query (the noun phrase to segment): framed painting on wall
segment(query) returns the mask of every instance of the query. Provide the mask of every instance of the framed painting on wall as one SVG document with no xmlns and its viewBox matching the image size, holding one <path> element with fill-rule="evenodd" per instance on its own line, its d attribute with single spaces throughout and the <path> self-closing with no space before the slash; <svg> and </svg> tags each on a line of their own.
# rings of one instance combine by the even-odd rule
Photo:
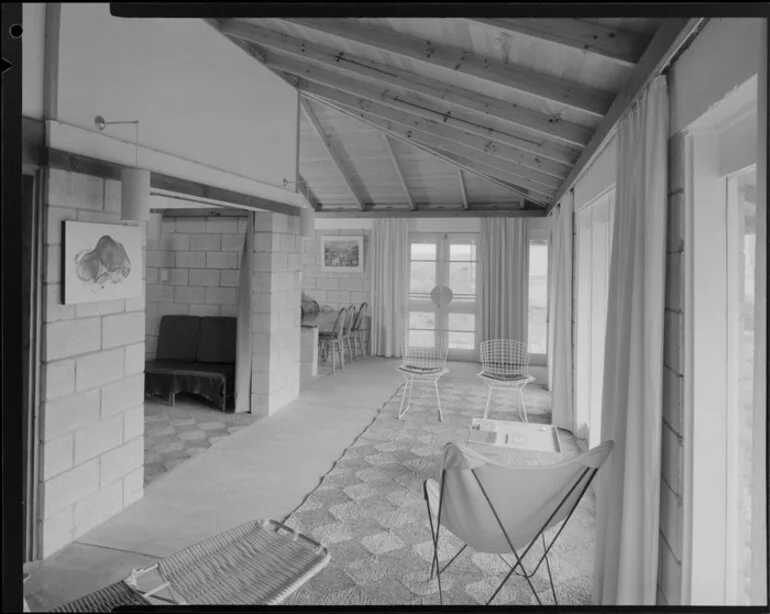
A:
<svg viewBox="0 0 770 614">
<path fill-rule="evenodd" d="M 363 236 L 331 236 L 323 235 L 321 239 L 322 265 L 322 270 L 336 272 L 363 272 Z"/>
<path fill-rule="evenodd" d="M 138 297 L 143 294 L 142 255 L 142 227 L 110 224 L 64 221 L 63 266 L 63 294 L 64 304 L 78 304 Z"/>
</svg>

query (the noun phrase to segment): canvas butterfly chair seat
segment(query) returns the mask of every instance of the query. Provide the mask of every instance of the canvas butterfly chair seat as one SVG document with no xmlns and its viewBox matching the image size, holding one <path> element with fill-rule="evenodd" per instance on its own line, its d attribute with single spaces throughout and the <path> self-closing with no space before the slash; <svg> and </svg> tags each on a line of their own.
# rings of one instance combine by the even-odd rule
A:
<svg viewBox="0 0 770 614">
<path fill-rule="evenodd" d="M 523 390 L 526 385 L 536 379 L 528 373 L 530 355 L 527 344 L 523 342 L 509 339 L 495 339 L 482 342 L 480 346 L 482 369 L 478 376 L 486 382 L 489 388 L 484 414 L 484 418 L 487 418 L 493 394 L 495 389 L 514 390 L 519 392 L 519 410 L 521 421 L 528 422 Z"/>
<path fill-rule="evenodd" d="M 438 379 L 450 371 L 446 368 L 446 363 L 448 351 L 448 345 L 446 340 L 441 338 L 432 346 L 414 346 L 410 345 L 407 338 L 402 338 L 402 364 L 395 369 L 401 374 L 404 381 L 404 388 L 398 418 L 401 419 L 411 407 L 412 388 L 415 382 L 424 382 L 433 384 L 435 391 L 438 408 L 439 420 L 443 422 L 443 417 L 438 386 Z"/>
<path fill-rule="evenodd" d="M 434 547 L 431 579 L 435 570 L 442 605 L 441 575 L 468 546 L 477 552 L 497 554 L 511 568 L 486 604 L 491 603 L 514 572 L 524 577 L 539 603 L 543 604 L 531 580 L 544 561 L 555 604 L 557 599 L 547 555 L 569 520 L 586 490 L 611 451 L 614 442 L 608 441 L 568 461 L 553 464 L 528 466 L 507 466 L 494 461 L 467 447 L 448 442 L 444 447 L 439 481 L 428 479 L 423 484 Z M 465 544 L 442 569 L 438 561 L 440 539 L 447 529 Z M 527 570 L 522 562 L 537 542 L 542 544 L 543 555 Z M 513 555 L 515 565 L 502 558 L 503 554 Z"/>
<path fill-rule="evenodd" d="M 133 570 L 128 577 L 56 608 L 52 612 L 109 612 L 120 606 L 154 606 L 166 604 L 185 605 L 274 605 L 282 602 L 330 562 L 330 554 L 324 545 L 276 521 L 267 519 L 252 521 L 238 526 L 177 552 L 146 567 Z"/>
</svg>

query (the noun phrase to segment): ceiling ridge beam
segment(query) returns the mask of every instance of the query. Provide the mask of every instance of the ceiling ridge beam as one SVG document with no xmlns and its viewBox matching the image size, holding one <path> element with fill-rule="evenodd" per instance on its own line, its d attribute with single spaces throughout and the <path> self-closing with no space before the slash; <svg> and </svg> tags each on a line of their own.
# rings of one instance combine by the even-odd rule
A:
<svg viewBox="0 0 770 614">
<path fill-rule="evenodd" d="M 443 44 L 439 44 L 395 31 L 366 24 L 350 19 L 291 18 L 284 21 L 306 28 L 373 47 L 421 62 L 463 73 L 589 113 L 603 117 L 612 103 L 612 93 L 587 87 L 580 84 L 537 72 L 530 68 L 514 64 L 508 64 Z"/>
<path fill-rule="evenodd" d="M 536 197 L 530 194 L 528 190 L 498 179 L 445 156 L 431 148 L 407 139 L 396 133 L 384 129 L 372 123 L 370 119 L 363 118 L 341 105 L 329 101 L 309 94 L 305 94 L 319 103 L 336 110 L 341 113 L 371 126 L 381 132 L 386 133 L 394 139 L 408 144 L 446 162 L 455 167 L 461 168 L 470 173 L 476 175 L 489 182 L 497 186 L 513 192 L 521 196 L 525 199 L 537 202 L 540 204 L 546 204 L 546 200 L 540 197 Z"/>
<path fill-rule="evenodd" d="M 354 197 L 360 209 L 365 211 L 366 207 L 366 201 L 355 188 L 352 179 L 343 166 L 340 156 L 336 151 L 331 139 L 326 133 L 312 108 L 305 97 L 301 97 L 300 102 L 305 115 L 314 131 L 323 144 L 325 148 Z"/>
<path fill-rule="evenodd" d="M 549 194 L 553 194 L 561 185 L 563 177 L 556 177 L 500 155 L 478 143 L 478 138 L 463 138 L 462 133 L 456 134 L 441 125 L 416 126 L 399 121 L 389 119 L 389 114 L 383 114 L 377 105 L 365 106 L 357 104 L 354 97 L 336 95 L 334 91 L 305 89 L 305 81 L 299 81 L 298 88 L 302 91 L 343 106 L 363 119 L 368 119 L 379 128 L 383 128 L 399 134 L 405 138 L 423 143 L 430 146 L 450 147 L 457 150 L 460 155 L 472 156 L 489 165 L 514 174 L 532 182 L 535 187 L 549 188 Z"/>
<path fill-rule="evenodd" d="M 405 178 L 392 146 L 388 134 L 382 134 L 383 139 L 394 166 L 397 175 L 403 188 L 405 194 L 411 210 L 416 210 L 417 208 L 416 203 L 412 197 Z"/>
<path fill-rule="evenodd" d="M 350 79 L 323 68 L 309 68 L 306 63 L 268 53 L 263 61 L 267 67 L 302 79 L 307 83 L 305 90 L 324 91 L 329 88 L 370 101 L 369 105 L 378 105 L 381 114 L 386 112 L 382 106 L 389 107 L 397 113 L 409 113 L 413 118 L 409 125 L 421 124 L 420 116 L 426 121 L 455 130 L 460 130 L 484 139 L 484 150 L 499 149 L 495 142 L 508 148 L 505 156 L 562 179 L 579 156 L 578 150 L 559 146 L 544 147 L 539 154 L 520 138 L 473 121 L 464 114 L 455 112 L 438 102 L 435 108 L 430 108 L 429 103 L 416 95 L 388 90 L 383 91 L 374 86 Z"/>
<path fill-rule="evenodd" d="M 228 20 L 221 23 L 221 31 L 230 37 L 252 42 L 275 52 L 286 53 L 329 68 L 348 72 L 370 80 L 426 95 L 469 110 L 484 116 L 489 116 L 514 125 L 523 130 L 541 135 L 545 138 L 566 143 L 572 146 L 584 147 L 589 141 L 593 130 L 580 125 L 562 120 L 555 121 L 557 116 L 547 114 L 448 83 L 353 55 L 250 23 Z"/>
<path fill-rule="evenodd" d="M 471 21 L 498 28 L 504 31 L 519 33 L 603 57 L 627 66 L 633 66 L 638 62 L 650 40 L 647 36 L 575 18 L 518 18 L 514 19 L 502 18 L 470 18 Z"/>
<path fill-rule="evenodd" d="M 656 75 L 660 74 L 676 53 L 699 29 L 706 20 L 702 18 L 671 18 L 665 19 L 648 46 L 634 71 L 630 76 L 616 98 L 607 114 L 598 127 L 594 136 L 563 182 L 549 206 L 549 212 L 560 200 L 566 191 L 571 188 L 582 172 L 606 145 L 620 120 L 632 103 Z"/>
<path fill-rule="evenodd" d="M 467 210 L 462 208 L 433 208 L 429 209 L 421 208 L 415 211 L 399 208 L 379 208 L 364 212 L 353 209 L 325 209 L 316 215 L 320 218 L 386 218 L 391 217 L 414 218 L 455 218 L 500 217 L 533 218 L 545 217 L 546 213 L 544 208 L 535 209 L 531 208 L 495 207 L 485 206 L 487 207 L 476 207 Z"/>
<path fill-rule="evenodd" d="M 460 168 L 457 169 L 460 188 L 461 195 L 463 204 L 463 208 L 467 210 L 470 208 L 467 190 L 463 174 L 463 170 Z"/>
</svg>

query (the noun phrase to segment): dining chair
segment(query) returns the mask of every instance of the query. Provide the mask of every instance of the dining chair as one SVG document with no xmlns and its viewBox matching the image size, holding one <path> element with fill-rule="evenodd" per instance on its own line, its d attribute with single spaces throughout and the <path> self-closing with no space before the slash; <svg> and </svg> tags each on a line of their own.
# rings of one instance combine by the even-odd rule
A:
<svg viewBox="0 0 770 614">
<path fill-rule="evenodd" d="M 487 606 L 494 600 L 513 573 L 523 576 L 541 606 L 542 601 L 532 581 L 544 561 L 554 602 L 558 605 L 549 559 L 549 554 L 587 489 L 613 448 L 613 441 L 607 441 L 565 462 L 541 465 L 509 466 L 490 459 L 470 448 L 449 442 L 444 447 L 439 480 L 427 479 L 423 485 L 433 545 L 433 556 L 430 579 L 436 572 L 440 601 L 443 606 L 442 575 L 467 547 L 479 553 L 497 554 L 510 569 L 487 601 Z M 439 563 L 441 527 L 463 541 L 463 546 L 442 568 Z M 530 559 L 526 569 L 524 562 L 533 547 L 539 543 L 542 547 L 533 552 L 535 563 Z M 506 560 L 502 555 L 512 555 L 514 560 Z"/>
<path fill-rule="evenodd" d="M 526 385 L 536 379 L 528 373 L 530 356 L 527 344 L 523 342 L 509 339 L 495 339 L 482 342 L 480 346 L 482 369 L 477 375 L 486 382 L 489 388 L 483 417 L 487 418 L 493 393 L 496 388 L 518 391 L 520 400 L 519 413 L 523 423 L 528 421 L 523 390 Z"/>
<path fill-rule="evenodd" d="M 319 340 L 320 352 L 324 359 L 328 358 L 329 353 L 331 353 L 332 369 L 332 373 L 335 374 L 335 349 L 339 354 L 342 369 L 344 370 L 345 366 L 344 355 L 344 340 L 343 336 L 347 310 L 342 307 L 338 312 L 331 331 L 319 331 Z"/>
<path fill-rule="evenodd" d="M 363 328 L 365 319 L 367 314 L 368 306 L 367 302 L 362 302 L 358 310 L 357 317 L 357 321 L 354 325 L 353 334 L 353 343 L 355 348 L 356 342 L 361 349 L 361 354 L 365 356 L 366 352 L 364 348 L 364 340 L 363 336 L 365 332 L 368 332 L 368 328 Z"/>
<path fill-rule="evenodd" d="M 355 304 L 347 307 L 347 316 L 345 322 L 343 333 L 343 339 L 349 355 L 350 361 L 355 360 L 355 349 L 353 346 L 352 339 L 353 335 L 352 332 L 357 316 Z"/>
</svg>

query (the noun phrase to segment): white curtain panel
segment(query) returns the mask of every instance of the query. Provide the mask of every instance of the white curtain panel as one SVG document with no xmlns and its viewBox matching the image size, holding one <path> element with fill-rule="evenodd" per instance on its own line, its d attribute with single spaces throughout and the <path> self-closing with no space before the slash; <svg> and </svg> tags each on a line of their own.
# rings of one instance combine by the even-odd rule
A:
<svg viewBox="0 0 770 614">
<path fill-rule="evenodd" d="M 571 189 L 553 213 L 551 229 L 551 270 L 549 276 L 549 292 L 548 377 L 549 385 L 552 392 L 552 423 L 560 428 L 574 432 L 573 363 L 572 331 L 573 279 L 573 227 L 574 193 Z"/>
<path fill-rule="evenodd" d="M 667 198 L 667 169 L 669 106 L 666 77 L 655 78 L 619 124 L 617 186 L 609 282 L 602 413 L 602 441 L 614 440 L 615 447 L 604 469 L 598 476 L 594 589 L 595 604 L 605 605 L 655 605 L 658 564 L 662 405 L 662 384 Z"/>
<path fill-rule="evenodd" d="M 527 230 L 524 219 L 518 218 L 501 218 L 489 217 L 481 219 L 481 233 L 478 257 L 480 288 L 479 297 L 480 341 L 495 339 L 510 339 L 528 342 L 528 251 Z"/>
<path fill-rule="evenodd" d="M 399 218 L 374 219 L 372 238 L 373 246 L 372 308 L 371 313 L 371 348 L 374 355 L 388 357 L 401 357 L 401 340 L 407 333 L 407 302 L 409 282 L 409 231 L 408 220 Z"/>
<path fill-rule="evenodd" d="M 248 215 L 239 274 L 239 283 L 237 299 L 237 337 L 236 360 L 235 397 L 235 412 L 251 412 L 251 393 L 253 349 L 252 324 L 252 292 L 253 266 L 254 256 L 253 251 L 254 215 L 251 211 Z"/>
</svg>

